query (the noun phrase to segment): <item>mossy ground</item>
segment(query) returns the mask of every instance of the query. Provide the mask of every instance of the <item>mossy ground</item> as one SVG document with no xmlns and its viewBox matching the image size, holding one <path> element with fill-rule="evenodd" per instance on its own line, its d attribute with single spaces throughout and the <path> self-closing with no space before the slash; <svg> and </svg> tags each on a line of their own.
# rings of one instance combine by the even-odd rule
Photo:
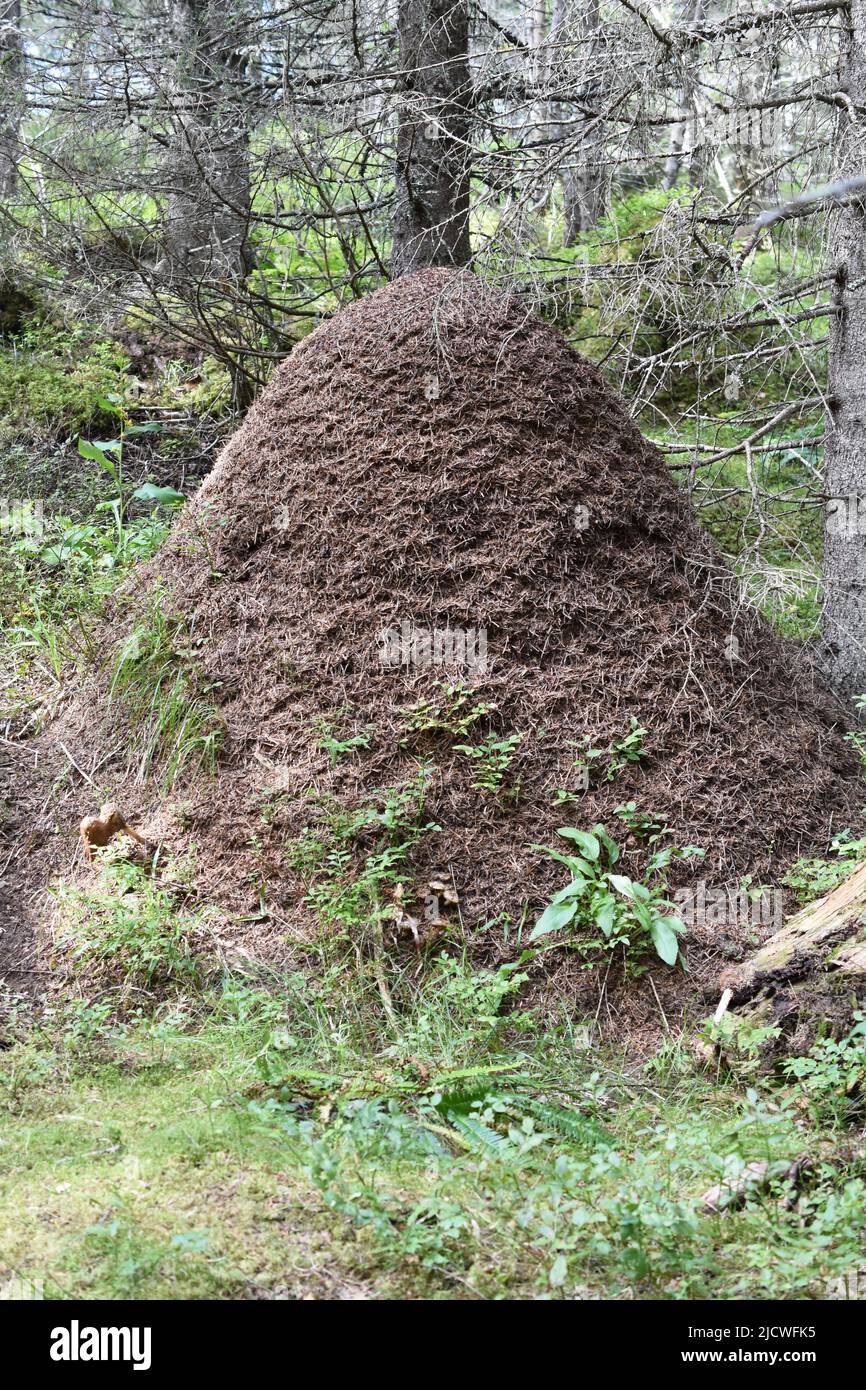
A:
<svg viewBox="0 0 866 1390">
<path fill-rule="evenodd" d="M 488 1014 L 498 983 L 453 961 L 440 963 L 397 1031 L 376 1010 L 374 994 L 339 971 L 253 985 L 227 977 L 215 992 L 180 996 L 122 1022 L 103 999 L 11 1019 L 0 1064 L 4 1124 L 0 1152 L 0 1280 L 40 1281 L 45 1298 L 165 1299 L 346 1298 L 822 1298 L 864 1263 L 863 1114 L 840 1092 L 830 1118 L 819 1082 L 806 1103 L 796 1087 L 704 1067 L 674 1040 L 647 1066 L 590 1046 L 571 1020 Z M 769 1163 L 771 1180 L 738 1210 L 707 1216 L 701 1194 L 760 1160 Z M 810 1155 L 810 1176 L 791 1204 L 790 1168 L 804 1151 Z"/>
</svg>

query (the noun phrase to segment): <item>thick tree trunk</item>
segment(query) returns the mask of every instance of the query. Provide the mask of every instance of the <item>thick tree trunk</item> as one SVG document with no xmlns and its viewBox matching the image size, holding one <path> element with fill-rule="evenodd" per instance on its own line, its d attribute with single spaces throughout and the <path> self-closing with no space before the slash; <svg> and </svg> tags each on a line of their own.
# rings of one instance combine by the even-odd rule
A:
<svg viewBox="0 0 866 1390">
<path fill-rule="evenodd" d="M 840 692 L 852 696 L 866 692 L 866 438 L 866 209 L 860 199 L 833 212 L 831 228 L 836 313 L 831 317 L 830 330 L 826 464 L 826 489 L 829 499 L 825 531 L 823 656 L 831 681 Z M 862 173 L 866 159 L 866 117 L 862 116 L 866 95 L 866 0 L 851 0 L 849 42 L 844 56 L 841 87 L 846 99 L 840 114 L 841 136 L 837 177 Z"/>
<path fill-rule="evenodd" d="M 862 864 L 845 882 L 822 899 L 796 914 L 756 952 L 749 961 L 724 973 L 719 985 L 731 991 L 734 1046 L 739 1032 L 765 1028 L 779 1029 L 778 1036 L 768 1037 L 760 1048 L 768 1062 L 778 1055 L 802 1054 L 821 1033 L 843 1034 L 852 1028 L 854 1010 L 866 1004 L 866 940 L 862 923 L 866 912 L 866 864 Z"/>
<path fill-rule="evenodd" d="M 395 276 L 427 266 L 460 266 L 468 263 L 471 253 L 469 231 L 470 185 L 471 88 L 468 57 L 469 27 L 467 0 L 400 0 L 399 15 L 401 85 L 396 165 L 396 202 L 391 273 Z"/>
<path fill-rule="evenodd" d="M 243 76 L 243 62 L 235 45 L 233 6 L 226 0 L 175 0 L 173 11 L 179 44 L 178 62 L 169 82 L 173 103 L 173 146 L 168 168 L 169 184 L 164 239 L 168 257 L 167 271 L 181 290 L 208 280 L 242 281 L 253 266 L 249 237 L 250 207 L 248 124 L 238 86 Z"/>
<path fill-rule="evenodd" d="M 23 95 L 24 64 L 20 21 L 21 17 L 20 0 L 0 0 L 0 198 L 8 198 L 15 193 L 17 186 L 18 142 L 21 102 Z"/>
</svg>

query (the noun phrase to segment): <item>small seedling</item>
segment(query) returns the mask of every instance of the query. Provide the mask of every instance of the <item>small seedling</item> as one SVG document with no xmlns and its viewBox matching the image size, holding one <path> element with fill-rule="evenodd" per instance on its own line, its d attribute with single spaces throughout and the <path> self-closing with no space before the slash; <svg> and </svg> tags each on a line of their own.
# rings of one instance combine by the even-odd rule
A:
<svg viewBox="0 0 866 1390">
<path fill-rule="evenodd" d="M 620 772 L 630 764 L 639 763 L 645 756 L 644 742 L 648 732 L 635 717 L 631 717 L 628 731 L 620 737 L 614 738 L 606 749 L 592 746 L 589 736 L 585 736 L 581 741 L 570 745 L 578 750 L 574 762 L 575 767 L 583 772 L 588 785 L 589 775 L 592 765 L 608 758 L 603 779 L 607 782 L 613 782 Z"/>
<path fill-rule="evenodd" d="M 657 843 L 660 839 L 672 832 L 659 818 L 651 813 L 638 811 L 634 800 L 617 807 L 614 813 L 637 839 L 650 845 Z"/>
<path fill-rule="evenodd" d="M 351 754 L 360 749 L 368 749 L 370 745 L 370 738 L 368 734 L 358 734 L 347 739 L 341 740 L 331 736 L 324 736 L 319 739 L 317 746 L 329 754 L 332 767 L 336 766 L 339 757 L 345 754 Z"/>
<path fill-rule="evenodd" d="M 466 737 L 474 724 L 494 710 L 494 705 L 474 700 L 475 691 L 461 684 L 447 685 L 439 681 L 436 686 L 442 693 L 439 699 L 423 700 L 401 711 L 407 733 L 416 737 L 441 734 L 451 738 Z M 411 740 L 407 738 L 401 741 L 401 746 L 405 746 Z"/>
<path fill-rule="evenodd" d="M 523 738 L 522 732 L 504 737 L 499 737 L 494 734 L 490 735 L 479 745 L 455 744 L 454 751 L 462 753 L 475 763 L 475 775 L 473 781 L 473 788 L 498 794 L 502 786 L 503 779 L 513 759 L 514 753 Z"/>
</svg>

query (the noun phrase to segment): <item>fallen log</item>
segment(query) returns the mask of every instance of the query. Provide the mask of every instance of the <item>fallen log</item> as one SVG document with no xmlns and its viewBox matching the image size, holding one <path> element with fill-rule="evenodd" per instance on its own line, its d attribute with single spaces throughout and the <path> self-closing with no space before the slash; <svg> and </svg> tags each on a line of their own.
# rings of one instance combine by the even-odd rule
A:
<svg viewBox="0 0 866 1390">
<path fill-rule="evenodd" d="M 760 1037 L 760 1030 L 768 1030 L 755 1049 L 769 1062 L 780 1056 L 804 1054 L 819 1036 L 843 1036 L 855 1024 L 854 1011 L 866 1005 L 866 861 L 840 886 L 792 916 L 748 961 L 724 971 L 719 982 L 721 990 L 730 992 L 728 1008 L 716 1011 L 720 1019 L 724 1016 L 725 1033 L 735 1049 L 738 1036 Z"/>
</svg>

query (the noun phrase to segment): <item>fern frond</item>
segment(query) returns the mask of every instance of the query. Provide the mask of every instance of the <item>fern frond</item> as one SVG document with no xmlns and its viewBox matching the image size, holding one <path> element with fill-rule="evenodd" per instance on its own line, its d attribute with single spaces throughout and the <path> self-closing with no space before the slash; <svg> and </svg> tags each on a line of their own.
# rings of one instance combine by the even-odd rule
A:
<svg viewBox="0 0 866 1390">
<path fill-rule="evenodd" d="M 580 1111 L 572 1110 L 546 1102 L 539 1101 L 533 1097 L 510 1093 L 501 1095 L 500 1100 L 518 1112 L 535 1120 L 545 1129 L 578 1144 L 595 1146 L 612 1142 L 603 1127 L 594 1118 L 584 1115 Z"/>
</svg>

